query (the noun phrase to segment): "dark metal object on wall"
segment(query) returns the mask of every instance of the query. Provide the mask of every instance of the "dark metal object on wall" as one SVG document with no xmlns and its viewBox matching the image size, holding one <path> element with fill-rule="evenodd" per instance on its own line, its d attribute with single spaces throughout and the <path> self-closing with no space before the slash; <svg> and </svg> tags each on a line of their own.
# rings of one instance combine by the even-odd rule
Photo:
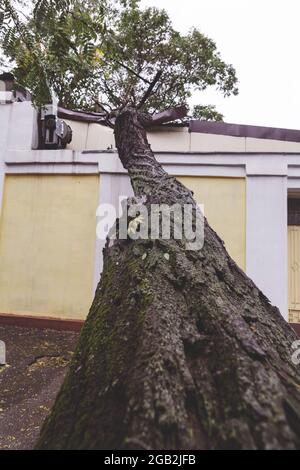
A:
<svg viewBox="0 0 300 470">
<path fill-rule="evenodd" d="M 40 129 L 39 136 L 39 148 L 48 149 L 62 149 L 66 148 L 67 144 L 72 141 L 72 131 L 71 127 L 62 120 L 57 117 L 57 111 L 55 106 L 49 105 L 44 108 L 41 111 L 39 119 L 39 125 Z"/>
<path fill-rule="evenodd" d="M 292 198 L 288 199 L 288 225 L 296 225 L 300 226 L 300 198 Z"/>
</svg>

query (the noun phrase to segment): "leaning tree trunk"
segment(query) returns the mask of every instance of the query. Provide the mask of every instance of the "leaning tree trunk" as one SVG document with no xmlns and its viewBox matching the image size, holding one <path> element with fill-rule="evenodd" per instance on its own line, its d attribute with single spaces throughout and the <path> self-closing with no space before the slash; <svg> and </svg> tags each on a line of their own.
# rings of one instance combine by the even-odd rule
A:
<svg viewBox="0 0 300 470">
<path fill-rule="evenodd" d="M 199 251 L 186 250 L 181 240 L 118 240 L 108 243 L 104 251 L 104 269 L 69 372 L 52 411 L 43 428 L 36 448 L 43 449 L 290 449 L 300 448 L 300 369 L 291 362 L 292 344 L 297 338 L 295 333 L 264 295 L 238 267 L 225 250 L 223 242 L 205 221 L 205 244 Z M 143 197 L 145 203 L 195 204 L 192 193 L 175 179 L 167 174 L 156 160 L 147 141 L 144 118 L 135 111 L 129 109 L 117 118 L 115 132 L 120 159 L 128 171 L 136 197 Z"/>
</svg>

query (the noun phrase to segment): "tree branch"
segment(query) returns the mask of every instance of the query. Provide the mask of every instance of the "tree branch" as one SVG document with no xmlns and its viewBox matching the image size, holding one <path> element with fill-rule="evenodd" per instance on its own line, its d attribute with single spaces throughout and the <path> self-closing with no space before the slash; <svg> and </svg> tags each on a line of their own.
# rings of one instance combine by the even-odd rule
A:
<svg viewBox="0 0 300 470">
<path fill-rule="evenodd" d="M 132 69 L 125 64 L 120 61 L 116 59 L 109 59 L 115 62 L 119 65 L 124 68 L 130 73 L 134 75 L 141 80 L 150 85 L 151 85 L 151 82 L 143 77 Z"/>
<path fill-rule="evenodd" d="M 161 112 L 154 115 L 153 114 L 151 121 L 146 125 L 149 126 L 157 125 L 161 124 L 184 118 L 187 114 L 188 108 L 184 105 L 180 105 L 182 106 L 173 107 Z"/>
<path fill-rule="evenodd" d="M 151 95 L 156 84 L 158 82 L 162 75 L 162 70 L 159 70 L 156 74 L 153 80 L 150 84 L 149 87 L 145 93 L 143 97 L 137 107 L 137 109 L 140 109 L 145 103 Z"/>
</svg>

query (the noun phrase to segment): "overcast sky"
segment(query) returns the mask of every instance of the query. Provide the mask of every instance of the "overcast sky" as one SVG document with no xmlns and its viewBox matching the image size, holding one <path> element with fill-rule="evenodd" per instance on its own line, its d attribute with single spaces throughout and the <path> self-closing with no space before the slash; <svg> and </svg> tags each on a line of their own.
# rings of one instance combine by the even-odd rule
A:
<svg viewBox="0 0 300 470">
<path fill-rule="evenodd" d="M 215 40 L 222 57 L 225 61 L 233 64 L 236 69 L 239 82 L 239 96 L 224 98 L 213 91 L 206 92 L 193 98 L 195 102 L 215 104 L 219 111 L 223 113 L 227 122 L 252 124 L 300 129 L 300 0 L 157 0 L 142 0 L 142 6 L 157 6 L 168 11 L 176 28 L 183 32 L 194 26 L 200 29 L 206 35 Z"/>
</svg>

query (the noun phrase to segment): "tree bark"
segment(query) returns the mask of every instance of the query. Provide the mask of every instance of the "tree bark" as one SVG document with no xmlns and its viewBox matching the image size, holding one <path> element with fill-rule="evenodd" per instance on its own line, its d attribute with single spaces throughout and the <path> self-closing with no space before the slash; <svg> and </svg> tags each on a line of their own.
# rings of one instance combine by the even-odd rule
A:
<svg viewBox="0 0 300 470">
<path fill-rule="evenodd" d="M 43 449 L 292 449 L 300 448 L 300 368 L 291 362 L 292 344 L 297 338 L 295 333 L 278 311 L 229 256 L 222 241 L 205 220 L 205 247 L 197 251 L 186 250 L 181 240 L 118 240 L 108 243 L 104 251 L 104 269 L 69 372 L 52 411 L 43 428 L 36 448 Z M 144 198 L 146 203 L 191 204 L 196 207 L 192 193 L 173 177 L 168 175 L 156 160 L 147 141 L 144 116 L 133 110 L 127 110 L 117 118 L 115 129 L 116 142 L 120 158 L 130 177 L 135 196 Z"/>
</svg>

